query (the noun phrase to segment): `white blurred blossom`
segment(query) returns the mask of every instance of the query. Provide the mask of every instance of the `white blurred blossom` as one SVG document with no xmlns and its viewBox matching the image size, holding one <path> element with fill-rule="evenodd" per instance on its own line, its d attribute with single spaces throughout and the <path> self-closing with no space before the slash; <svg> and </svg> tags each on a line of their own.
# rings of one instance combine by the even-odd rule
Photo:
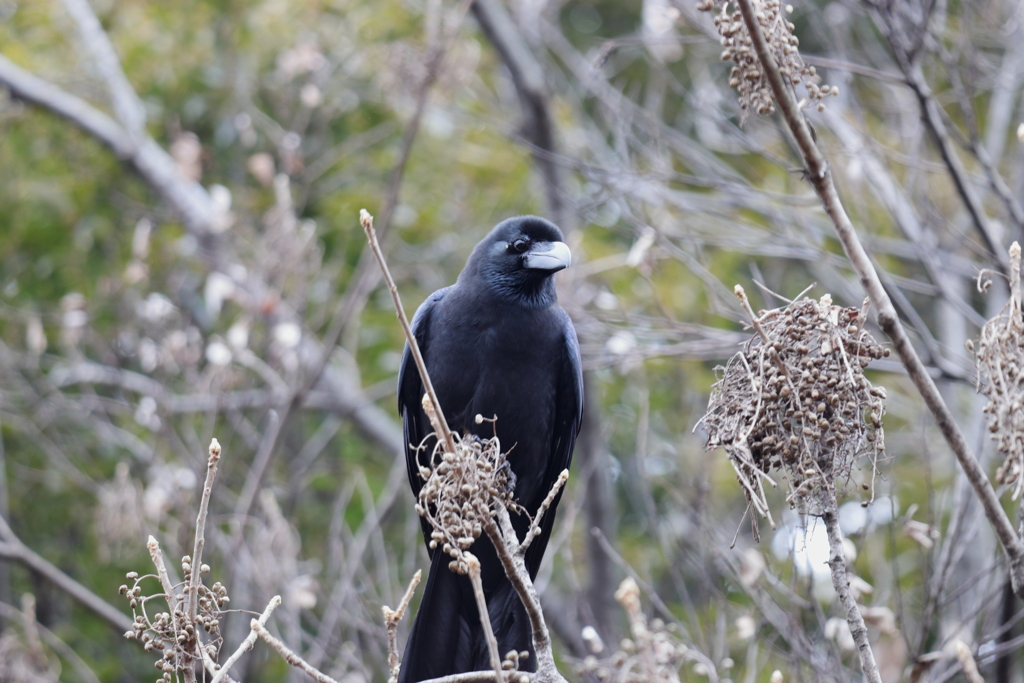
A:
<svg viewBox="0 0 1024 683">
<path fill-rule="evenodd" d="M 221 366 L 227 366 L 231 361 L 233 356 L 232 352 L 227 345 L 220 341 L 213 341 L 206 346 L 205 356 L 208 362 L 214 365 Z"/>
<path fill-rule="evenodd" d="M 273 329 L 273 335 L 274 341 L 284 349 L 293 349 L 298 346 L 301 339 L 301 328 L 297 323 L 291 322 L 283 322 L 276 325 Z"/>
<path fill-rule="evenodd" d="M 41 320 L 37 315 L 32 315 L 29 320 L 26 329 L 26 344 L 30 352 L 34 355 L 39 356 L 47 349 L 47 340 Z"/>
<path fill-rule="evenodd" d="M 143 303 L 140 311 L 141 317 L 150 322 L 155 323 L 160 323 L 177 311 L 177 309 L 168 297 L 160 293 L 152 292 Z"/>
<path fill-rule="evenodd" d="M 213 318 L 219 316 L 225 301 L 229 299 L 235 292 L 235 285 L 233 280 L 228 276 L 222 273 L 215 271 L 208 274 L 204 289 L 204 295 L 207 313 Z"/>
</svg>

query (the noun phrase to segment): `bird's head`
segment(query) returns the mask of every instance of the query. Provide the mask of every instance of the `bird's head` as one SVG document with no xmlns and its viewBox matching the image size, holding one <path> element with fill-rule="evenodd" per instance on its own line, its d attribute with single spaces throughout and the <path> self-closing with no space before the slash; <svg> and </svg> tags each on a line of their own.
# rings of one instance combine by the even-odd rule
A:
<svg viewBox="0 0 1024 683">
<path fill-rule="evenodd" d="M 534 216 L 521 216 L 503 220 L 474 249 L 461 276 L 480 277 L 500 295 L 509 297 L 519 303 L 531 306 L 548 306 L 555 300 L 555 291 L 551 275 L 571 265 L 571 254 L 559 228 L 548 220 Z"/>
</svg>

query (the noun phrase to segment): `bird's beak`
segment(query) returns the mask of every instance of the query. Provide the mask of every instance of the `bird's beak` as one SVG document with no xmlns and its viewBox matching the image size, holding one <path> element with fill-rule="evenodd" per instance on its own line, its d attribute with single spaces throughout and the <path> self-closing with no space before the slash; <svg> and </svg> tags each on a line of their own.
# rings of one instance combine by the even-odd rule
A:
<svg viewBox="0 0 1024 683">
<path fill-rule="evenodd" d="M 562 242 L 542 242 L 536 243 L 524 257 L 524 266 L 529 269 L 547 271 L 553 273 L 568 267 L 571 263 L 571 253 L 567 245 Z"/>
</svg>

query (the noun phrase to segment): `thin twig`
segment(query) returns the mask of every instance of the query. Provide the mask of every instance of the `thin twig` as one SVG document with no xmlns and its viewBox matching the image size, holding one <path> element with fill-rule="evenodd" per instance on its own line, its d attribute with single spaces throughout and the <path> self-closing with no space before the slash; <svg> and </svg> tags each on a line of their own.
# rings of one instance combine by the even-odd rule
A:
<svg viewBox="0 0 1024 683">
<path fill-rule="evenodd" d="M 833 482 L 826 477 L 821 487 L 822 518 L 828 535 L 830 552 L 828 564 L 830 568 L 833 585 L 844 609 L 852 637 L 857 647 L 864 679 L 872 683 L 881 683 L 881 678 L 875 658 L 869 642 L 867 628 L 858 606 L 851 593 L 838 518 L 838 509 Z"/>
<path fill-rule="evenodd" d="M 957 659 L 960 663 L 966 678 L 972 683 L 984 683 L 984 679 L 979 672 L 977 664 L 971 650 L 963 641 L 958 639 L 954 644 Z"/>
<path fill-rule="evenodd" d="M 980 500 L 986 515 L 1010 560 L 1015 593 L 1024 596 L 1024 545 L 1002 507 L 989 480 L 973 455 L 960 428 L 912 345 L 871 260 L 864 248 L 839 198 L 827 164 L 816 144 L 806 121 L 776 64 L 758 23 L 751 0 L 737 0 L 741 12 L 784 119 L 791 131 L 806 165 L 807 176 L 822 202 L 848 257 L 877 312 L 879 326 L 892 342 L 909 375 L 923 398 Z"/>
<path fill-rule="evenodd" d="M 201 655 L 205 669 L 213 676 L 219 675 L 217 674 L 222 666 L 213 660 L 205 647 L 203 647 L 201 643 L 198 643 L 197 650 Z M 237 683 L 236 681 L 226 673 L 221 674 L 223 683 Z"/>
<path fill-rule="evenodd" d="M 211 683 L 221 683 L 227 675 L 228 670 L 247 652 L 250 651 L 257 637 L 257 631 L 253 629 L 232 655 L 227 659 L 210 682 Z M 275 609 L 281 604 L 281 596 L 273 596 L 264 611 L 258 619 L 253 620 L 253 624 L 265 625 L 266 622 Z"/>
<path fill-rule="evenodd" d="M 438 398 L 435 392 L 417 341 L 412 331 L 396 286 L 379 245 L 373 225 L 373 216 L 365 209 L 360 209 L 360 222 L 368 239 L 369 245 L 378 262 L 383 274 L 396 309 L 397 316 L 401 324 L 426 392 L 437 416 L 442 438 L 449 452 L 455 453 L 455 443 L 451 432 L 448 428 L 446 420 Z"/>
<path fill-rule="evenodd" d="M 396 681 L 400 668 L 400 663 L 397 640 L 397 627 L 410 603 L 416 588 L 421 580 L 422 570 L 417 570 L 412 578 L 406 591 L 399 604 L 398 609 L 392 610 L 386 605 L 382 607 L 388 638 L 388 667 L 392 678 Z"/>
<path fill-rule="evenodd" d="M 737 284 L 734 288 L 734 293 L 741 303 L 750 320 L 753 327 L 761 339 L 769 356 L 782 375 L 789 381 L 789 376 L 784 364 L 774 350 L 771 341 L 765 332 L 753 310 L 744 289 L 741 285 Z M 774 522 L 772 526 L 774 529 Z"/>
<path fill-rule="evenodd" d="M 538 508 L 535 515 L 530 528 L 518 548 L 517 553 L 520 555 L 524 555 L 535 537 L 541 534 L 541 522 L 545 514 L 559 492 L 567 481 L 569 474 L 568 469 L 563 469 L 552 486 L 549 492 Z"/>
<path fill-rule="evenodd" d="M 504 680 L 498 646 L 492 627 L 482 584 L 480 562 L 472 553 L 466 552 L 464 556 L 469 570 L 468 572 L 477 606 L 479 619 L 482 627 L 491 665 L 497 681 Z"/>
<path fill-rule="evenodd" d="M 915 61 L 908 53 L 902 36 L 897 35 L 891 14 L 884 10 L 878 10 L 876 16 L 910 88 L 918 99 L 922 117 L 936 145 L 975 228 L 981 237 L 988 252 L 999 265 L 1001 272 L 1005 274 L 1009 268 L 1004 249 L 1000 246 L 998 236 L 987 215 L 982 204 L 968 178 L 968 174 L 955 150 L 933 94 L 926 81 L 919 61 Z"/>
<path fill-rule="evenodd" d="M 429 44 L 424 55 L 425 73 L 415 89 L 416 106 L 413 115 L 404 129 L 396 161 L 389 175 L 384 199 L 379 208 L 380 239 L 384 240 L 389 232 L 394 211 L 398 205 L 405 172 L 427 108 L 432 90 L 442 72 L 445 58 L 469 9 L 469 0 L 462 0 L 442 36 L 432 35 L 428 29 Z M 377 282 L 370 260 L 364 256 L 360 258 L 345 295 L 336 308 L 330 325 L 323 338 L 323 354 L 313 372 L 309 374 L 300 396 L 314 386 L 327 363 L 334 348 L 352 320 L 358 316 Z M 427 25 L 431 23 L 428 16 Z"/>
<path fill-rule="evenodd" d="M 153 563 L 157 571 L 157 576 L 165 594 L 172 619 L 175 633 L 179 631 L 180 626 L 178 616 L 178 603 L 174 588 L 170 580 L 160 545 L 154 536 L 150 535 L 147 542 L 147 548 L 149 552 Z"/>
<path fill-rule="evenodd" d="M 537 58 L 538 51 L 530 46 L 519 27 L 499 0 L 476 0 L 472 5 L 472 10 L 482 30 L 508 70 L 520 100 L 525 119 L 521 132 L 532 154 L 534 164 L 542 178 L 548 212 L 553 221 L 566 231 L 571 230 L 574 214 L 564 197 L 564 172 L 556 157 L 556 133 L 549 91 L 542 66 Z"/>
<path fill-rule="evenodd" d="M 188 602 L 188 615 L 190 622 L 195 623 L 199 599 L 199 585 L 201 581 L 202 567 L 202 556 L 205 544 L 205 528 L 209 503 L 221 453 L 221 446 L 215 437 L 211 442 L 209 448 L 208 470 L 200 503 L 199 511 L 196 524 L 194 550 L 191 560 L 191 569 Z"/>
<path fill-rule="evenodd" d="M 301 670 L 319 683 L 339 683 L 334 679 L 309 664 L 299 655 L 288 647 L 280 640 L 274 636 L 266 629 L 264 624 L 265 620 L 261 618 L 260 620 L 255 619 L 251 620 L 252 635 L 257 635 L 276 651 L 291 665 Z"/>
</svg>

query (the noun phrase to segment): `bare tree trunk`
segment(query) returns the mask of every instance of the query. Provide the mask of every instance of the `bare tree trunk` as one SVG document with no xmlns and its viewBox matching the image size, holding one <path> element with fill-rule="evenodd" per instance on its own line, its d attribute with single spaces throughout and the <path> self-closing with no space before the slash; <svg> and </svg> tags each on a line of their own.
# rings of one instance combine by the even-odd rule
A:
<svg viewBox="0 0 1024 683">
<path fill-rule="evenodd" d="M 554 123 L 550 110 L 550 96 L 545 80 L 543 68 L 533 55 L 532 50 L 513 19 L 502 4 L 496 0 L 474 0 L 472 11 L 483 32 L 499 54 L 510 74 L 520 99 L 525 117 L 521 133 L 530 147 L 535 166 L 542 179 L 549 218 L 567 232 L 573 229 L 575 221 L 571 206 L 567 203 L 564 191 L 563 173 L 555 159 L 556 148 Z"/>
</svg>

